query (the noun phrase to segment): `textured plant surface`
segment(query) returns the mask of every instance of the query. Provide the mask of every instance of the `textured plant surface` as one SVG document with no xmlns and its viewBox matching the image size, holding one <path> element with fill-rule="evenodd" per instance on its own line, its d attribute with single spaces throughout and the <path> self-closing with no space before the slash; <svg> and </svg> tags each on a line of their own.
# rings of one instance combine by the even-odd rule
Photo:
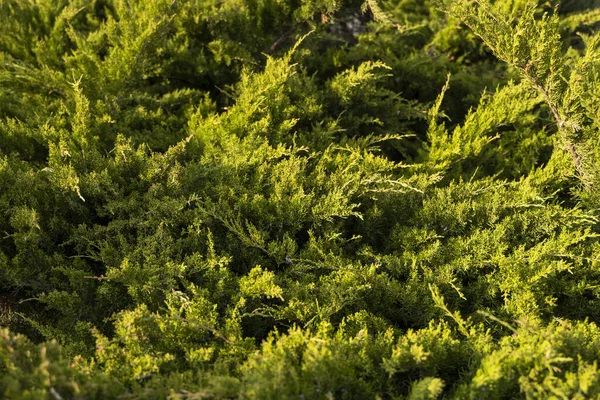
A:
<svg viewBox="0 0 600 400">
<path fill-rule="evenodd" d="M 8 399 L 548 399 L 600 398 L 600 46 L 598 1 L 446 0 L 0 0 L 0 397 Z"/>
</svg>

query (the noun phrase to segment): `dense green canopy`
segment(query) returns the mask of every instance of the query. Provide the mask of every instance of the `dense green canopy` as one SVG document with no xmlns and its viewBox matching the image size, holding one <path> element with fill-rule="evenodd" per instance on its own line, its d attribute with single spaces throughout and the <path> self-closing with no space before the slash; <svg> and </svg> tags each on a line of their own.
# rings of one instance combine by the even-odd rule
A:
<svg viewBox="0 0 600 400">
<path fill-rule="evenodd" d="M 0 397 L 8 399 L 425 399 L 600 398 L 600 51 L 598 1 L 446 0 L 0 0 Z"/>
</svg>

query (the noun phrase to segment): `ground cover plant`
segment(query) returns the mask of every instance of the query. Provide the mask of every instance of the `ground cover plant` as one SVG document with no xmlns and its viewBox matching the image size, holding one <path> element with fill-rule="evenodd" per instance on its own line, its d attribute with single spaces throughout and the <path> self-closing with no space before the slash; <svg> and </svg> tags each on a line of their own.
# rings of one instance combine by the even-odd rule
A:
<svg viewBox="0 0 600 400">
<path fill-rule="evenodd" d="M 579 399 L 600 397 L 600 18 L 597 1 L 446 0 L 0 0 L 0 397 L 8 399 Z"/>
</svg>

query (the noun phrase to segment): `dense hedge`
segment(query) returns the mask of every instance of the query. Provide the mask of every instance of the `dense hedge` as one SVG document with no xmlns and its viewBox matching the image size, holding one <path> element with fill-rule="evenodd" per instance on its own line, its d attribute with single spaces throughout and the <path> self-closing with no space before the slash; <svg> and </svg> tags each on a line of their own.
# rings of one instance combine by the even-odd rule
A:
<svg viewBox="0 0 600 400">
<path fill-rule="evenodd" d="M 423 399 L 600 398 L 600 42 L 598 1 L 442 0 L 0 0 L 0 397 L 10 399 Z"/>
</svg>

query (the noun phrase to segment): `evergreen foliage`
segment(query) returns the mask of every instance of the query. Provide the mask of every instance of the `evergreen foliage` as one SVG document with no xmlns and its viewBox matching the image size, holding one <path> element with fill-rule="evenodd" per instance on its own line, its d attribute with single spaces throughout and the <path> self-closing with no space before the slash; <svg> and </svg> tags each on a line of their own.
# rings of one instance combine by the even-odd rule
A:
<svg viewBox="0 0 600 400">
<path fill-rule="evenodd" d="M 0 0 L 0 397 L 10 399 L 425 399 L 600 398 L 600 140 L 600 13 L 587 1 L 479 0 L 59 0 Z"/>
</svg>

